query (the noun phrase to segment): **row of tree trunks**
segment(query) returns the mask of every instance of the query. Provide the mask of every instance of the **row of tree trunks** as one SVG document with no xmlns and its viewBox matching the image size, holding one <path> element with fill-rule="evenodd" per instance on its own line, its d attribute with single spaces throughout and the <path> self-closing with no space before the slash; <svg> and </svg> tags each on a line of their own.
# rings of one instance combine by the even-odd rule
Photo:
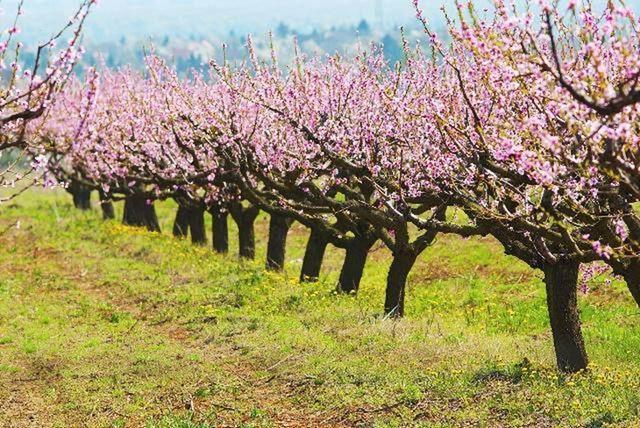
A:
<svg viewBox="0 0 640 428">
<path fill-rule="evenodd" d="M 173 235 L 179 238 L 186 238 L 191 231 L 192 242 L 196 244 L 206 244 L 206 238 L 204 216 L 205 208 L 192 208 L 179 204 L 174 222 Z M 232 209 L 234 215 L 232 215 L 238 226 L 239 238 L 240 257 L 251 259 L 255 258 L 255 242 L 254 223 L 259 211 L 254 207 L 245 208 L 240 204 L 236 204 Z M 228 212 L 218 208 L 214 208 L 210 210 L 212 217 L 212 246 L 217 253 L 227 254 L 229 250 Z"/>
<path fill-rule="evenodd" d="M 369 251 L 375 242 L 370 238 L 355 236 L 347 248 L 337 287 L 340 293 L 353 294 L 358 291 Z M 387 289 L 385 301 L 385 314 L 395 317 L 404 316 L 404 293 L 407 277 L 416 259 L 414 255 L 408 253 L 395 255 L 387 279 Z M 269 270 L 282 270 L 284 266 L 287 237 L 292 221 L 284 216 L 272 215 L 270 221 L 269 236 L 266 265 Z M 206 235 L 204 227 L 204 209 L 199 207 L 190 207 L 179 205 L 174 223 L 173 232 L 174 236 L 185 239 L 191 231 L 192 243 L 202 245 L 206 244 Z M 238 204 L 232 210 L 235 214 L 234 219 L 238 225 L 239 235 L 240 257 L 252 259 L 255 257 L 255 238 L 254 225 L 258 210 L 254 207 L 243 207 Z M 301 281 L 317 281 L 328 242 L 327 238 L 316 231 L 312 231 L 307 244 L 300 277 Z M 124 224 L 146 227 L 150 230 L 160 230 L 153 207 L 141 206 L 139 199 L 132 197 L 125 202 Z M 213 248 L 220 253 L 228 253 L 228 213 L 220 211 L 213 211 Z M 104 218 L 113 218 L 113 205 L 107 201 L 103 205 Z"/>
<path fill-rule="evenodd" d="M 91 188 L 78 183 L 72 183 L 67 190 L 72 194 L 73 201 L 75 208 L 82 210 L 91 210 L 91 196 L 92 190 Z M 101 190 L 99 192 L 100 205 L 103 215 L 103 219 L 108 220 L 115 218 L 115 212 L 113 204 L 106 193 Z"/>
<path fill-rule="evenodd" d="M 76 182 L 72 182 L 67 189 L 72 196 L 74 207 L 83 211 L 91 209 L 91 197 L 92 189 L 89 187 Z M 112 202 L 108 196 L 104 191 L 99 190 L 99 194 L 100 204 L 104 220 L 110 220 L 115 218 L 115 210 Z"/>
<path fill-rule="evenodd" d="M 575 372 L 588 368 L 588 359 L 582 334 L 577 301 L 577 286 L 579 263 L 571 262 L 558 262 L 543 266 L 549 316 L 557 364 L 560 371 Z M 388 274 L 385 302 L 385 313 L 391 317 L 402 317 L 404 313 L 404 297 L 408 275 L 415 263 L 417 255 L 409 251 L 398 251 L 394 255 Z M 340 292 L 350 294 L 358 291 L 367 257 L 375 241 L 361 237 L 354 237 L 347 248 L 344 263 L 341 270 L 338 286 Z M 254 225 L 259 210 L 252 206 L 247 207 L 237 204 L 229 210 L 239 229 L 240 257 L 253 259 L 255 255 L 255 240 Z M 283 269 L 286 251 L 286 239 L 292 221 L 273 214 L 270 221 L 267 268 L 278 270 Z M 301 281 L 317 281 L 326 249 L 329 243 L 327 237 L 316 231 L 312 231 L 307 243 L 300 277 Z M 160 230 L 154 207 L 143 198 L 132 196 L 125 200 L 123 222 L 128 225 L 144 227 L 155 232 Z M 187 209 L 179 207 L 174 226 L 174 235 L 185 237 L 191 230 L 192 238 L 196 243 L 206 242 L 204 227 L 204 209 Z M 229 249 L 228 224 L 228 212 L 212 211 L 213 221 L 213 248 L 220 253 L 227 253 Z M 627 267 L 623 275 L 634 298 L 640 303 L 640 262 Z M 74 204 L 82 210 L 90 206 L 90 190 L 73 188 Z M 100 197 L 104 218 L 114 218 L 113 205 L 102 192 Z"/>
<path fill-rule="evenodd" d="M 267 256 L 267 268 L 273 270 L 283 270 L 286 252 L 286 243 L 288 232 L 293 221 L 285 216 L 271 215 Z M 230 210 L 239 230 L 239 254 L 240 258 L 255 259 L 255 234 L 254 225 L 260 210 L 253 206 L 245 207 L 239 204 L 235 204 Z M 203 243 L 207 241 L 204 232 L 204 210 L 179 207 L 174 228 L 174 235 L 176 231 L 182 236 L 186 236 L 186 230 L 181 227 L 177 226 L 181 221 L 190 229 L 194 243 Z M 216 252 L 224 254 L 228 252 L 229 247 L 228 228 L 228 212 L 218 209 L 212 209 L 212 235 L 213 247 Z M 187 220 L 182 220 L 183 216 Z"/>
</svg>

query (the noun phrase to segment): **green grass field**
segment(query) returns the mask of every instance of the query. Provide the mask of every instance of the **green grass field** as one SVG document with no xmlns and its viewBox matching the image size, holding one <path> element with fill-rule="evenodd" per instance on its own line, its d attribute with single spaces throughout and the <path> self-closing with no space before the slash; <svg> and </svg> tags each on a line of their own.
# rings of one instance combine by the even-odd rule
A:
<svg viewBox="0 0 640 428">
<path fill-rule="evenodd" d="M 388 251 L 379 247 L 371 254 L 358 297 L 338 296 L 332 292 L 342 259 L 342 251 L 329 248 L 320 283 L 300 285 L 297 280 L 307 233 L 300 225 L 293 226 L 288 247 L 288 266 L 284 274 L 267 273 L 263 268 L 267 222 L 264 216 L 258 222 L 257 262 L 239 263 L 233 255 L 223 257 L 172 238 L 169 234 L 175 207 L 170 201 L 157 206 L 164 234 L 153 234 L 102 221 L 97 209 L 86 214 L 72 208 L 68 194 L 33 190 L 0 208 L 0 265 L 0 426 L 73 427 L 85 426 L 144 427 L 331 427 L 568 426 L 640 426 L 640 313 L 622 284 L 594 284 L 589 294 L 580 296 L 583 325 L 592 366 L 587 372 L 566 376 L 556 372 L 540 273 L 505 255 L 491 238 L 466 240 L 444 235 L 420 259 L 409 279 L 406 319 L 394 321 L 381 318 L 384 282 L 390 259 Z"/>
</svg>

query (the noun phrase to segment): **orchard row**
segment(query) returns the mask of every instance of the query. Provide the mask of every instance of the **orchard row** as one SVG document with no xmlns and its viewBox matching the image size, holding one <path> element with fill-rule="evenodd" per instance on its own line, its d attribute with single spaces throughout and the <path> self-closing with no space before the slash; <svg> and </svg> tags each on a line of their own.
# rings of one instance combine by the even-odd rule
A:
<svg viewBox="0 0 640 428">
<path fill-rule="evenodd" d="M 421 49 L 405 42 L 405 61 L 391 66 L 374 46 L 348 58 L 337 56 L 317 58 L 298 55 L 293 64 L 279 65 L 275 51 L 270 59 L 257 58 L 249 38 L 245 65 L 211 63 L 210 71 L 180 78 L 172 67 L 159 58 L 148 55 L 145 70 L 90 70 L 85 80 L 69 79 L 42 116 L 27 125 L 27 150 L 34 158 L 34 168 L 46 169 L 46 181 L 66 183 L 78 207 L 87 207 L 90 190 L 98 190 L 106 218 L 114 215 L 112 201 L 125 200 L 123 223 L 159 230 L 152 202 L 173 197 L 179 205 L 173 233 L 205 244 L 204 214 L 213 214 L 213 246 L 219 253 L 228 251 L 227 215 L 238 224 L 241 257 L 254 257 L 253 224 L 260 209 L 270 214 L 267 268 L 283 268 L 287 231 L 294 220 L 311 229 L 300 280 L 317 279 L 327 245 L 347 249 L 337 291 L 356 294 L 369 250 L 380 241 L 394 254 L 387 280 L 384 310 L 386 317 L 403 317 L 406 280 L 418 256 L 429 248 L 438 234 L 491 235 L 503 244 L 505 252 L 543 272 L 558 367 L 565 371 L 578 371 L 588 366 L 577 306 L 578 278 L 581 266 L 606 265 L 625 280 L 636 302 L 640 303 L 640 218 L 633 207 L 640 195 L 638 167 L 640 51 L 637 20 L 629 9 L 612 2 L 600 13 L 572 1 L 564 8 L 544 2 L 522 14 L 502 0 L 493 0 L 494 12 L 477 11 L 472 4 L 460 5 L 449 21 L 446 42 L 432 32 L 416 1 L 416 10 L 429 40 Z"/>
</svg>

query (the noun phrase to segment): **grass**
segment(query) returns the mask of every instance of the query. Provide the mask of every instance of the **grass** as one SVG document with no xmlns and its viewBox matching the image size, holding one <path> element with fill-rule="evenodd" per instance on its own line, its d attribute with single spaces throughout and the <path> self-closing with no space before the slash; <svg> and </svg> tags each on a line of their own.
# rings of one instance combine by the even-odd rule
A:
<svg viewBox="0 0 640 428">
<path fill-rule="evenodd" d="M 223 257 L 168 236 L 175 207 L 171 202 L 159 203 L 158 211 L 164 234 L 154 234 L 101 220 L 97 210 L 85 214 L 73 209 L 66 194 L 33 190 L 0 209 L 0 253 L 0 426 L 208 427 L 333 426 L 401 427 L 498 426 L 640 426 L 640 332 L 638 309 L 621 283 L 597 283 L 580 301 L 585 337 L 592 364 L 587 372 L 567 376 L 556 373 L 540 273 L 503 254 L 499 245 L 490 238 L 466 240 L 444 235 L 420 259 L 409 278 L 406 319 L 394 321 L 382 319 L 383 285 L 390 259 L 387 251 L 379 247 L 371 255 L 358 297 L 337 296 L 332 292 L 343 256 L 341 250 L 329 249 L 319 284 L 299 284 L 297 280 L 307 232 L 297 224 L 290 234 L 287 271 L 280 275 L 263 271 L 267 223 L 265 216 L 258 221 L 258 261 L 239 263 L 233 255 Z M 20 228 L 8 228 L 20 220 Z"/>
</svg>

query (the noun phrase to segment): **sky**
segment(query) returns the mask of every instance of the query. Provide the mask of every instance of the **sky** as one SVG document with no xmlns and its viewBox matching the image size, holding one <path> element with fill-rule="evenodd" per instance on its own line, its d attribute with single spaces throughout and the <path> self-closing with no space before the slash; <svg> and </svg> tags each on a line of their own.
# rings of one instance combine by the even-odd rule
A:
<svg viewBox="0 0 640 428">
<path fill-rule="evenodd" d="M 323 29 L 346 24 L 357 24 L 362 18 L 374 25 L 383 25 L 385 29 L 415 23 L 414 13 L 411 0 L 102 0 L 92 13 L 85 32 L 85 37 L 91 42 L 114 41 L 125 37 L 136 40 L 167 35 L 210 35 L 223 36 L 233 30 L 237 34 L 263 34 L 283 22 L 293 28 L 303 31 L 309 31 L 314 28 Z M 25 0 L 25 16 L 21 19 L 22 37 L 27 43 L 44 38 L 62 25 L 75 9 L 81 0 Z M 438 9 L 444 3 L 450 6 L 454 0 L 421 0 L 422 7 L 434 25 L 441 23 L 441 14 Z M 2 18 L 4 25 L 14 16 L 17 0 L 4 0 L 0 5 L 5 10 Z M 628 4 L 639 10 L 640 0 L 628 0 Z"/>
</svg>

